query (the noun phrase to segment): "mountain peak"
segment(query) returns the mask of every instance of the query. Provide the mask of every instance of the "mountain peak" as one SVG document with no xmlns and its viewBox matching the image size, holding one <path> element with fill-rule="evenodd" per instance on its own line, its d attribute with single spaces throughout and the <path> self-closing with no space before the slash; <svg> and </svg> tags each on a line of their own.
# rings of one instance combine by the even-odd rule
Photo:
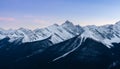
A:
<svg viewBox="0 0 120 69">
<path fill-rule="evenodd" d="M 66 19 L 65 23 L 62 24 L 62 26 L 70 26 L 68 27 L 74 26 L 73 23 L 67 20 Z"/>
<path fill-rule="evenodd" d="M 72 23 L 68 20 L 66 20 L 65 23 Z"/>
<path fill-rule="evenodd" d="M 22 28 L 17 29 L 20 30 L 29 30 L 25 28 L 20 27 Z"/>
<path fill-rule="evenodd" d="M 19 28 L 18 30 L 17 28 L 17 32 L 19 29 L 19 31 L 26 32 L 30 32 L 31 31 L 32 33 L 32 30 L 24 28 Z"/>
<path fill-rule="evenodd" d="M 4 29 L 0 28 L 0 31 L 6 31 Z"/>
<path fill-rule="evenodd" d="M 120 25 L 120 21 L 119 21 L 117 22 L 116 23 L 116 24 Z"/>
<path fill-rule="evenodd" d="M 66 20 L 65 23 L 68 24 L 74 24 L 68 20 Z"/>
<path fill-rule="evenodd" d="M 60 26 L 57 24 L 53 24 L 53 26 Z"/>
</svg>

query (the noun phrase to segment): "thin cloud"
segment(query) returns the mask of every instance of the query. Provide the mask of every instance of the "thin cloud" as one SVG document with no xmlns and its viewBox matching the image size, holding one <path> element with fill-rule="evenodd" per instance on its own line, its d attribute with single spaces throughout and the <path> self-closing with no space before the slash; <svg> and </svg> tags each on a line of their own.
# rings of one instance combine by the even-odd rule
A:
<svg viewBox="0 0 120 69">
<path fill-rule="evenodd" d="M 34 20 L 35 23 L 49 23 L 47 21 L 43 20 Z"/>
<path fill-rule="evenodd" d="M 46 19 L 51 18 L 57 18 L 54 16 L 39 16 L 29 15 L 25 15 L 22 17 L 27 18 L 48 18 Z"/>
<path fill-rule="evenodd" d="M 46 27 L 52 24 L 49 23 L 49 21 L 43 20 L 37 20 L 37 19 L 33 21 L 37 26 L 43 28 L 41 27 Z"/>
<path fill-rule="evenodd" d="M 9 17 L 8 18 L 4 17 L 0 17 L 0 21 L 15 21 L 15 18 Z"/>
<path fill-rule="evenodd" d="M 25 18 L 32 18 L 36 16 L 26 15 L 28 16 L 22 16 Z"/>
<path fill-rule="evenodd" d="M 40 18 L 42 16 L 37 16 L 29 15 L 25 15 L 22 17 L 27 18 Z"/>
</svg>

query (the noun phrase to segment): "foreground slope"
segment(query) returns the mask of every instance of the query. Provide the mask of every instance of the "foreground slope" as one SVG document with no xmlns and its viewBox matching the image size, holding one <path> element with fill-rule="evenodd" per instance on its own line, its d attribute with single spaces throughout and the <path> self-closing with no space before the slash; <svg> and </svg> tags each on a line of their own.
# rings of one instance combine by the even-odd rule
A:
<svg viewBox="0 0 120 69">
<path fill-rule="evenodd" d="M 15 62 L 12 64 L 11 64 L 9 68 L 24 69 L 89 69 L 87 68 L 94 69 L 107 69 L 112 68 L 109 66 L 111 66 L 114 60 L 113 59 L 112 51 L 110 49 L 100 42 L 96 41 L 92 39 L 88 38 L 85 40 L 79 36 L 77 36 L 73 38 L 60 43 L 54 45 L 47 48 L 43 51 L 26 58 L 23 59 Z"/>
</svg>

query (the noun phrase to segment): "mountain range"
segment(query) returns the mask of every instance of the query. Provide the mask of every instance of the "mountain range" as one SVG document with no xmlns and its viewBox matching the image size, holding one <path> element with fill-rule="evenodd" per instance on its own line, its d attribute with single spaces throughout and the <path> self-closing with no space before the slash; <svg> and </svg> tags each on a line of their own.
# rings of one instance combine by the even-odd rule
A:
<svg viewBox="0 0 120 69">
<path fill-rule="evenodd" d="M 99 26 L 91 25 L 85 26 L 75 25 L 71 22 L 69 21 L 67 21 L 61 25 L 54 24 L 45 28 L 42 28 L 33 30 L 22 28 L 21 28 L 14 30 L 11 29 L 9 30 L 0 29 L 0 68 L 3 69 L 120 69 L 120 26 L 120 22 L 118 22 L 114 24 Z"/>
</svg>

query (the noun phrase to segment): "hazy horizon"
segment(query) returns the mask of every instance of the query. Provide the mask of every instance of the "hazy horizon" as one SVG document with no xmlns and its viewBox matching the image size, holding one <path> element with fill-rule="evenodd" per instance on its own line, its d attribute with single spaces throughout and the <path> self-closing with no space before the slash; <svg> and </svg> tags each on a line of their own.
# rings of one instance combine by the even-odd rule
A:
<svg viewBox="0 0 120 69">
<path fill-rule="evenodd" d="M 55 23 L 52 24 L 47 26 L 39 27 L 32 28 L 28 27 L 23 27 L 11 28 L 6 28 L 0 27 L 0 29 L 7 30 L 16 30 L 22 28 L 32 30 L 45 28 L 51 26 L 55 24 L 59 25 L 59 26 L 63 24 L 67 21 L 70 21 L 71 22 L 70 20 L 67 20 L 62 23 L 61 24 Z M 93 24 L 84 25 L 76 24 L 72 22 L 73 24 L 76 25 L 80 25 L 81 27 L 90 26 L 94 25 L 95 24 Z M 101 25 L 95 25 L 96 26 L 100 26 L 109 25 L 111 24 L 105 24 Z M 118 21 L 114 23 L 110 23 L 113 25 L 117 23 L 118 22 L 120 21 Z"/>
<path fill-rule="evenodd" d="M 47 27 L 47 26 L 55 24 L 55 23 L 60 25 L 61 24 L 68 20 L 74 23 L 75 25 L 78 24 L 82 26 L 91 25 L 97 25 L 97 26 L 109 24 L 114 24 L 120 20 L 120 13 L 119 15 L 120 9 L 119 10 L 120 3 L 119 5 L 120 1 L 118 0 L 83 0 L 33 0 L 0 0 L 0 28 L 8 29 L 12 28 L 13 29 L 17 29 L 21 27 L 26 28 L 33 29 Z"/>
</svg>

